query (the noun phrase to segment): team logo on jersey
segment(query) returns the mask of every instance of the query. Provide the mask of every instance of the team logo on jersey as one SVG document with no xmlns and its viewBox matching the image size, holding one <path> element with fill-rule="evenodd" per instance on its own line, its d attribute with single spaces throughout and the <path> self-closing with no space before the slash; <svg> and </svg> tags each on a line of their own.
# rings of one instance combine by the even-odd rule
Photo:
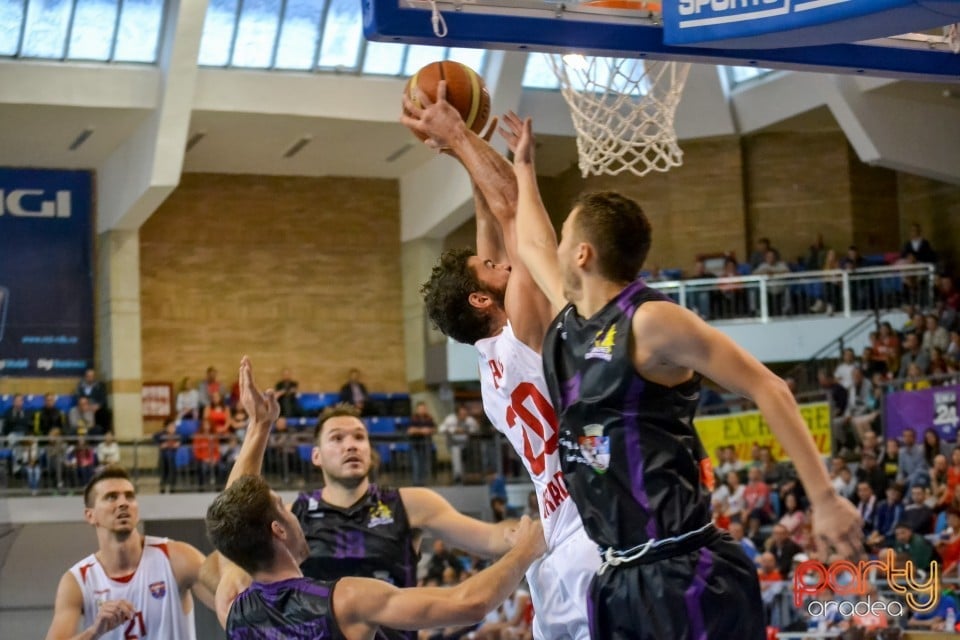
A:
<svg viewBox="0 0 960 640">
<path fill-rule="evenodd" d="M 388 506 L 378 500 L 376 507 L 371 507 L 370 514 L 370 518 L 368 524 L 368 528 L 372 528 L 378 526 L 390 524 L 394 522 L 394 519 L 391 511 Z"/>
<path fill-rule="evenodd" d="M 602 425 L 595 424 L 584 427 L 584 435 L 579 438 L 578 442 L 581 453 L 584 459 L 597 473 L 602 474 L 606 472 L 609 466 L 610 458 L 610 444 L 609 437 L 603 435 L 604 429 Z"/>
<path fill-rule="evenodd" d="M 601 359 L 608 362 L 612 359 L 616 333 L 616 327 L 615 325 L 608 328 L 606 331 L 602 330 L 597 332 L 596 338 L 592 346 L 585 355 L 585 359 Z"/>
<path fill-rule="evenodd" d="M 110 588 L 100 590 L 94 590 L 93 593 L 95 603 L 98 608 L 105 602 L 109 599 Z"/>
<path fill-rule="evenodd" d="M 154 599 L 162 599 L 166 594 L 166 587 L 165 582 L 162 581 L 158 582 L 150 583 L 149 588 L 151 595 Z"/>
</svg>

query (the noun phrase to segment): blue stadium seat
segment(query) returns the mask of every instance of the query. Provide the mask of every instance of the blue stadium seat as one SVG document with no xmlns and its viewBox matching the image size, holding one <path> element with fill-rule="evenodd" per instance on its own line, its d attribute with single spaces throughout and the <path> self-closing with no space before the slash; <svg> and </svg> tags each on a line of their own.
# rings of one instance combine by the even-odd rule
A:
<svg viewBox="0 0 960 640">
<path fill-rule="evenodd" d="M 13 450 L 4 448 L 6 449 L 0 449 L 0 460 L 11 460 L 13 457 Z"/>
<path fill-rule="evenodd" d="M 392 445 L 384 443 L 382 444 L 377 444 L 376 449 L 379 456 L 381 465 L 385 465 L 390 463 L 392 454 Z"/>
<path fill-rule="evenodd" d="M 185 420 L 187 419 L 181 421 L 177 427 L 177 433 L 183 437 L 190 438 L 198 431 L 199 425 L 199 420 Z"/>
<path fill-rule="evenodd" d="M 340 396 L 338 392 L 329 392 L 320 394 L 322 404 L 322 408 L 324 408 L 338 404 L 340 400 Z"/>
<path fill-rule="evenodd" d="M 298 456 L 301 461 L 312 465 L 312 457 L 313 445 L 309 444 L 302 444 L 297 446 L 297 450 Z"/>
<path fill-rule="evenodd" d="M 321 394 L 317 393 L 301 393 L 297 399 L 302 410 L 308 413 L 317 413 L 323 409 L 323 406 Z"/>
<path fill-rule="evenodd" d="M 682 276 L 682 269 L 661 269 L 661 275 L 667 280 L 680 280 Z"/>
<path fill-rule="evenodd" d="M 72 395 L 58 395 L 55 402 L 55 406 L 62 411 L 67 412 L 76 404 L 76 398 Z"/>
<path fill-rule="evenodd" d="M 9 394 L 0 396 L 0 414 L 4 413 L 12 406 L 13 402 L 13 395 Z"/>
<path fill-rule="evenodd" d="M 409 427 L 410 421 L 410 416 L 400 416 L 395 418 L 395 430 L 405 430 Z"/>
<path fill-rule="evenodd" d="M 364 421 L 370 434 L 375 435 L 394 435 L 396 432 L 396 420 L 391 417 L 371 417 L 369 418 L 364 418 Z"/>
<path fill-rule="evenodd" d="M 40 394 L 32 394 L 30 395 L 26 395 L 24 399 L 24 408 L 29 411 L 34 411 L 43 407 L 44 401 L 44 395 Z"/>
</svg>

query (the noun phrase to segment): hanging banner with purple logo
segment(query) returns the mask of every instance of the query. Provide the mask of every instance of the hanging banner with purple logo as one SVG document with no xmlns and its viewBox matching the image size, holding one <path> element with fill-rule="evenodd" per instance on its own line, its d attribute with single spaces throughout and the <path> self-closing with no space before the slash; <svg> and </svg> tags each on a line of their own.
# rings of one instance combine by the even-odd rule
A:
<svg viewBox="0 0 960 640">
<path fill-rule="evenodd" d="M 79 377 L 85 368 L 92 366 L 94 325 L 93 300 L 92 176 L 91 172 L 29 169 L 0 169 L 0 377 Z"/>
<path fill-rule="evenodd" d="M 958 395 L 960 395 L 960 384 L 913 391 L 901 391 L 888 394 L 885 400 L 885 413 L 886 437 L 900 438 L 904 430 L 911 428 L 917 433 L 919 442 L 924 431 L 929 428 L 935 429 L 943 439 L 952 442 L 956 441 L 960 417 L 958 417 Z"/>
</svg>

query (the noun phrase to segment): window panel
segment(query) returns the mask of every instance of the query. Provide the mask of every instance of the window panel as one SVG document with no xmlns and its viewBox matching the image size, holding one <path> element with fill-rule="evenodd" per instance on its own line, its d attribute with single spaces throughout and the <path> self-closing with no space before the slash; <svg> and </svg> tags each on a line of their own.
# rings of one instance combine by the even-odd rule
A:
<svg viewBox="0 0 960 640">
<path fill-rule="evenodd" d="M 482 49 L 464 48 L 450 48 L 447 59 L 461 63 L 473 69 L 482 75 L 484 71 L 485 57 L 486 52 Z"/>
<path fill-rule="evenodd" d="M 394 43 L 374 42 L 367 42 L 362 73 L 370 74 L 399 75 L 402 69 L 406 45 Z"/>
<path fill-rule="evenodd" d="M 314 65 L 324 2 L 320 0 L 288 0 L 278 42 L 275 65 L 276 68 L 306 70 L 312 69 Z"/>
<path fill-rule="evenodd" d="M 18 54 L 19 41 L 22 23 L 24 19 L 23 0 L 0 0 L 0 56 L 12 56 Z"/>
<path fill-rule="evenodd" d="M 200 65 L 209 66 L 224 66 L 228 64 L 238 8 L 238 0 L 210 0 L 205 20 L 198 61 Z"/>
<path fill-rule="evenodd" d="M 408 76 L 416 73 L 419 69 L 428 64 L 445 58 L 445 48 L 439 47 L 424 45 L 410 45 L 403 73 Z"/>
<path fill-rule="evenodd" d="M 163 0 L 124 0 L 115 44 L 114 59 L 118 61 L 151 63 L 157 61 L 158 46 L 163 14 Z"/>
<path fill-rule="evenodd" d="M 281 6 L 280 0 L 245 0 L 237 29 L 236 39 L 234 45 L 232 65 L 237 67 L 268 68 L 270 65 L 279 25 Z"/>
<path fill-rule="evenodd" d="M 330 0 L 330 6 L 328 12 L 322 40 L 320 57 L 318 65 L 322 67 L 338 67 L 357 68 L 361 44 L 362 30 L 361 7 L 357 0 Z"/>
<path fill-rule="evenodd" d="M 113 31 L 115 26 L 119 3 L 115 0 L 77 0 L 70 42 L 67 54 L 67 58 L 105 61 L 109 60 L 111 47 L 114 37 Z"/>
<path fill-rule="evenodd" d="M 52 58 L 57 59 L 62 57 L 68 26 L 72 3 L 66 0 L 32 0 L 28 6 L 23 47 L 21 54 L 26 57 Z"/>
<path fill-rule="evenodd" d="M 530 53 L 527 57 L 526 66 L 522 82 L 522 86 L 530 88 L 545 89 L 559 89 L 559 83 L 553 71 L 547 55 L 542 53 Z"/>
</svg>

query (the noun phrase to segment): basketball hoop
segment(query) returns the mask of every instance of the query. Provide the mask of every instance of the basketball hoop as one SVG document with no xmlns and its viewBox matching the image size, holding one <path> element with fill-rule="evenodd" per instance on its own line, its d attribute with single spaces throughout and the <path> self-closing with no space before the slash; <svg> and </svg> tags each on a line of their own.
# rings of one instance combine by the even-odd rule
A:
<svg viewBox="0 0 960 640">
<path fill-rule="evenodd" d="M 652 171 L 664 172 L 682 165 L 682 151 L 678 145 L 674 123 L 676 111 L 689 73 L 690 64 L 670 61 L 647 61 L 630 58 L 585 58 L 577 54 L 560 55 L 552 54 L 549 58 L 554 72 L 560 82 L 562 94 L 571 110 L 572 121 L 577 132 L 579 165 L 582 175 L 616 175 L 628 171 L 641 177 Z"/>
</svg>

